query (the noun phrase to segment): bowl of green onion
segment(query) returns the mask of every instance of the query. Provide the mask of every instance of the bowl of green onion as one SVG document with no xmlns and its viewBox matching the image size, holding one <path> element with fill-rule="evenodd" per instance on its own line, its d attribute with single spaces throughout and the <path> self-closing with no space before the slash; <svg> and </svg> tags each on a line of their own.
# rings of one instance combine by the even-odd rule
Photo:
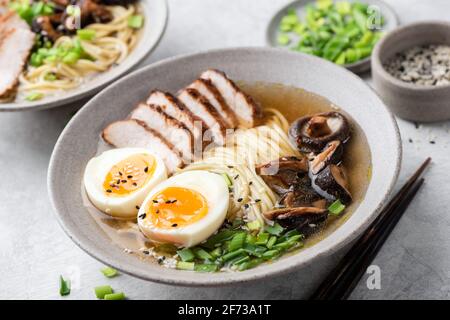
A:
<svg viewBox="0 0 450 320">
<path fill-rule="evenodd" d="M 385 33 L 397 27 L 398 20 L 394 11 L 381 0 L 341 0 L 337 1 L 329 0 L 297 0 L 281 8 L 272 18 L 267 28 L 266 39 L 267 45 L 314 55 L 333 62 L 346 68 L 355 73 L 362 73 L 370 70 L 370 57 L 375 46 Z"/>
</svg>

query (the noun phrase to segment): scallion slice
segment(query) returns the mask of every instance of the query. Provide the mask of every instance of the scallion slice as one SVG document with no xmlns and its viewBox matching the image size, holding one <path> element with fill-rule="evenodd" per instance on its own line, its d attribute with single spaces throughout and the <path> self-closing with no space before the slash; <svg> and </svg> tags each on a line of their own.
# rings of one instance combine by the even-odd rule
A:
<svg viewBox="0 0 450 320">
<path fill-rule="evenodd" d="M 98 299 L 104 299 L 105 295 L 112 294 L 113 292 L 113 291 L 112 287 L 108 285 L 103 285 L 105 286 L 98 286 L 94 288 L 94 290 L 95 294 Z"/>
<path fill-rule="evenodd" d="M 107 294 L 104 296 L 104 300 L 124 300 L 125 298 L 125 294 L 123 292 L 120 292 L 116 293 Z"/>
<path fill-rule="evenodd" d="M 96 34 L 95 30 L 89 29 L 79 29 L 81 30 L 77 30 L 77 35 L 81 40 L 85 40 L 89 41 L 94 39 L 96 35 Z"/>
<path fill-rule="evenodd" d="M 339 199 L 334 202 L 328 207 L 328 212 L 329 210 L 330 214 L 338 216 L 336 215 L 338 215 L 344 211 L 346 207 Z"/>
<path fill-rule="evenodd" d="M 110 278 L 112 278 L 118 275 L 118 271 L 115 269 L 110 267 L 106 267 L 102 269 L 101 270 L 101 271 L 105 277 Z"/>
<path fill-rule="evenodd" d="M 190 270 L 190 271 L 194 270 L 195 266 L 195 263 L 191 262 L 178 261 L 176 265 L 176 268 L 180 270 Z"/>
<path fill-rule="evenodd" d="M 185 249 L 179 250 L 178 249 L 177 253 L 181 259 L 181 260 L 185 262 L 189 262 L 193 261 L 195 257 L 193 252 L 188 248 L 183 248 Z"/>
<path fill-rule="evenodd" d="M 276 223 L 272 226 L 266 226 L 265 230 L 271 235 L 280 236 L 281 234 L 284 230 L 278 223 Z"/>
<path fill-rule="evenodd" d="M 61 296 L 65 296 L 69 295 L 71 291 L 71 287 L 70 282 L 69 280 L 65 280 L 61 275 L 60 277 L 60 289 L 59 291 Z"/>
<path fill-rule="evenodd" d="M 34 92 L 27 95 L 25 99 L 28 101 L 36 101 L 41 99 L 45 96 L 42 93 L 38 92 Z"/>
<path fill-rule="evenodd" d="M 143 25 L 144 19 L 142 15 L 132 15 L 134 16 L 130 16 L 128 20 L 128 26 L 135 29 L 140 29 Z"/>
</svg>

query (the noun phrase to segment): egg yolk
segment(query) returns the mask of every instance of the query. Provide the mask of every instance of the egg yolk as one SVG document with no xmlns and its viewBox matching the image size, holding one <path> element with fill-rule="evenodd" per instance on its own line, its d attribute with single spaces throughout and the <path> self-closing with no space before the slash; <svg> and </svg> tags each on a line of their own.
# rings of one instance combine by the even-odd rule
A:
<svg viewBox="0 0 450 320">
<path fill-rule="evenodd" d="M 110 196 L 125 196 L 137 190 L 147 183 L 152 176 L 156 168 L 156 161 L 151 155 L 145 154 L 136 154 L 125 159 L 113 166 L 108 173 L 104 181 L 103 186 L 105 193 Z"/>
<path fill-rule="evenodd" d="M 208 211 L 207 200 L 198 192 L 191 189 L 180 187 L 168 187 L 155 195 L 148 204 L 147 217 L 154 227 L 166 229 L 181 227 L 191 224 L 205 217 Z"/>
</svg>

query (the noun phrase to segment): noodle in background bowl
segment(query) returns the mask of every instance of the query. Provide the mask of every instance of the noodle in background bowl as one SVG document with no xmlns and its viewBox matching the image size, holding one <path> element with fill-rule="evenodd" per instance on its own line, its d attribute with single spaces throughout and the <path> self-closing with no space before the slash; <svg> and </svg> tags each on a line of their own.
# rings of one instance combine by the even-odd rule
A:
<svg viewBox="0 0 450 320">
<path fill-rule="evenodd" d="M 166 0 L 157 0 L 147 1 L 142 0 L 138 2 L 140 12 L 144 17 L 144 27 L 139 31 L 140 35 L 134 48 L 124 61 L 108 70 L 88 77 L 85 82 L 78 87 L 64 91 L 59 91 L 45 97 L 41 100 L 31 102 L 29 101 L 22 101 L 6 103 L 0 103 L 0 111 L 16 111 L 39 110 L 47 109 L 68 104 L 92 96 L 112 82 L 130 71 L 145 59 L 156 47 L 161 39 L 166 27 L 168 18 L 168 6 Z"/>
<path fill-rule="evenodd" d="M 214 286 L 235 283 L 241 283 L 275 276 L 290 271 L 297 271 L 294 282 L 306 290 L 316 284 L 346 246 L 359 235 L 377 215 L 386 201 L 397 179 L 401 158 L 401 148 L 399 132 L 394 118 L 376 94 L 359 78 L 350 72 L 320 58 L 279 49 L 263 48 L 236 48 L 210 51 L 167 59 L 139 70 L 112 85 L 96 96 L 77 113 L 64 130 L 57 143 L 50 162 L 48 184 L 50 198 L 60 224 L 72 240 L 85 251 L 102 262 L 126 273 L 147 280 L 170 284 L 193 286 Z M 339 106 L 355 120 L 365 133 L 372 156 L 372 177 L 365 198 L 349 219 L 327 237 L 312 246 L 281 258 L 269 264 L 263 264 L 253 269 L 240 272 L 200 273 L 170 269 L 140 259 L 136 256 L 124 253 L 122 249 L 111 241 L 84 207 L 80 188 L 85 165 L 97 150 L 100 131 L 109 123 L 126 117 L 133 107 L 147 96 L 152 87 L 174 92 L 188 84 L 204 70 L 211 67 L 223 70 L 232 79 L 246 83 L 269 82 L 299 87 L 322 96 Z"/>
</svg>

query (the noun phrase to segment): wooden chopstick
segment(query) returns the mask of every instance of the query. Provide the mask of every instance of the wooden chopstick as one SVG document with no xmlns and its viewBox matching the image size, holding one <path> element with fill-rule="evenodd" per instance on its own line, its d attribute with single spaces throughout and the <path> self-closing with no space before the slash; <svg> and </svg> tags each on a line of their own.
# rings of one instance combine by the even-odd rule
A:
<svg viewBox="0 0 450 320">
<path fill-rule="evenodd" d="M 338 292 L 338 288 L 348 285 L 349 281 L 344 281 L 349 277 L 354 280 L 357 273 L 356 267 L 362 268 L 358 262 L 365 261 L 366 255 L 369 256 L 371 245 L 383 234 L 383 230 L 388 231 L 387 225 L 389 221 L 394 221 L 388 217 L 399 215 L 398 220 L 403 213 L 419 188 L 423 182 L 422 180 L 414 193 L 409 192 L 416 188 L 415 184 L 418 179 L 423 173 L 432 160 L 429 157 L 412 176 L 386 206 L 379 215 L 338 264 L 329 274 L 315 292 L 311 295 L 310 299 L 315 300 L 332 299 L 337 297 Z M 361 275 L 365 272 L 365 268 L 363 268 Z M 374 257 L 367 261 L 370 263 Z M 385 239 L 381 242 L 380 247 L 384 242 Z M 360 278 L 356 279 L 357 284 Z M 386 239 L 390 231 L 385 236 Z M 355 271 L 355 276 L 352 275 Z M 395 226 L 396 222 L 391 229 Z"/>
</svg>

